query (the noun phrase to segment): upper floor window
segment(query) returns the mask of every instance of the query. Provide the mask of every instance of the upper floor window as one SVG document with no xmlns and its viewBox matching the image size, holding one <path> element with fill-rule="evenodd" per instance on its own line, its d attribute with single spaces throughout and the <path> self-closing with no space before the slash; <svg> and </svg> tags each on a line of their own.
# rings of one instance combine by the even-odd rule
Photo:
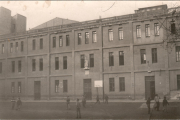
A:
<svg viewBox="0 0 180 120">
<path fill-rule="evenodd" d="M 141 37 L 141 27 L 142 26 L 138 25 L 136 27 L 136 35 L 137 37 Z"/>
<path fill-rule="evenodd" d="M 4 44 L 2 44 L 2 54 L 4 54 Z"/>
<path fill-rule="evenodd" d="M 85 56 L 83 55 L 81 55 L 81 68 L 84 68 Z"/>
<path fill-rule="evenodd" d="M 21 41 L 21 53 L 23 51 L 24 47 L 24 43 L 25 42 Z"/>
<path fill-rule="evenodd" d="M 119 65 L 124 65 L 124 52 L 123 51 L 119 51 Z"/>
<path fill-rule="evenodd" d="M 43 38 L 41 38 L 40 41 L 40 49 L 43 49 Z"/>
<path fill-rule="evenodd" d="M 2 62 L 0 62 L 0 73 L 2 73 Z"/>
<path fill-rule="evenodd" d="M 40 58 L 39 61 L 39 71 L 43 71 L 43 58 Z"/>
<path fill-rule="evenodd" d="M 145 33 L 146 37 L 150 37 L 150 26 L 151 25 L 147 24 L 145 26 Z"/>
<path fill-rule="evenodd" d="M 19 48 L 18 47 L 18 42 L 16 42 L 16 50 L 17 52 Z"/>
<path fill-rule="evenodd" d="M 85 44 L 89 44 L 89 32 L 86 32 L 85 35 Z"/>
<path fill-rule="evenodd" d="M 180 46 L 176 46 L 176 61 L 179 62 L 180 62 Z"/>
<path fill-rule="evenodd" d="M 109 66 L 114 66 L 114 57 L 113 52 L 109 52 Z"/>
<path fill-rule="evenodd" d="M 119 34 L 119 40 L 123 40 L 123 28 L 119 28 L 119 32 L 118 30 Z"/>
<path fill-rule="evenodd" d="M 81 33 L 78 33 L 78 45 L 81 45 L 82 38 Z"/>
<path fill-rule="evenodd" d="M 32 71 L 36 71 L 36 59 L 32 59 Z"/>
<path fill-rule="evenodd" d="M 35 38 L 32 42 L 32 50 L 35 50 L 36 48 L 36 43 Z"/>
<path fill-rule="evenodd" d="M 53 48 L 57 47 L 56 46 L 56 37 L 53 37 Z"/>
<path fill-rule="evenodd" d="M 109 37 L 109 41 L 113 41 L 113 30 L 111 29 L 108 30 Z"/>
<path fill-rule="evenodd" d="M 90 67 L 94 67 L 94 54 L 90 54 L 89 56 L 90 60 Z"/>
<path fill-rule="evenodd" d="M 66 46 L 70 46 L 70 40 L 69 35 L 66 35 Z"/>
<path fill-rule="evenodd" d="M 55 70 L 59 70 L 59 57 L 55 57 Z"/>
<path fill-rule="evenodd" d="M 159 29 L 159 24 L 157 23 L 154 24 L 154 29 L 155 35 L 159 35 L 160 33 L 159 31 L 160 27 Z"/>
<path fill-rule="evenodd" d="M 97 36 L 96 31 L 93 31 L 92 33 L 93 43 L 97 42 Z"/>
<path fill-rule="evenodd" d="M 15 61 L 12 61 L 12 71 L 14 74 L 15 70 Z"/>
<path fill-rule="evenodd" d="M 13 51 L 13 43 L 10 43 L 10 53 L 14 52 Z"/>
<path fill-rule="evenodd" d="M 63 37 L 61 36 L 59 36 L 59 47 L 62 47 L 63 45 Z"/>
<path fill-rule="evenodd" d="M 19 60 L 18 63 L 18 72 L 21 72 L 21 66 L 22 68 L 21 61 L 22 60 Z"/>
<path fill-rule="evenodd" d="M 67 69 L 67 56 L 64 56 L 63 59 L 63 69 Z"/>
<path fill-rule="evenodd" d="M 157 63 L 157 48 L 152 48 L 152 63 Z"/>
<path fill-rule="evenodd" d="M 145 49 L 141 49 L 140 51 L 141 57 L 141 64 L 146 64 L 146 50 Z"/>
</svg>

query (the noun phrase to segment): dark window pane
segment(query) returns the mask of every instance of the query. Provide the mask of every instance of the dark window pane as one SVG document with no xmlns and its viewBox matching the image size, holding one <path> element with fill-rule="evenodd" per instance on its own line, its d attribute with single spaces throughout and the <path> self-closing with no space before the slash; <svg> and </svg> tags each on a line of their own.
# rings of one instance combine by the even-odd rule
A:
<svg viewBox="0 0 180 120">
<path fill-rule="evenodd" d="M 63 69 L 67 69 L 67 56 L 64 56 L 63 59 Z"/>
<path fill-rule="evenodd" d="M 90 58 L 89 56 L 90 60 L 90 67 L 94 67 L 94 54 L 90 54 Z"/>
<path fill-rule="evenodd" d="M 85 56 L 83 55 L 81 55 L 81 68 L 84 68 Z"/>
<path fill-rule="evenodd" d="M 63 92 L 68 92 L 68 87 L 67 80 L 63 80 Z"/>
<path fill-rule="evenodd" d="M 109 91 L 115 91 L 115 87 L 114 78 L 109 78 Z"/>
<path fill-rule="evenodd" d="M 55 57 L 55 70 L 59 70 L 59 57 Z"/>
<path fill-rule="evenodd" d="M 109 66 L 114 66 L 114 57 L 113 52 L 109 52 Z"/>
</svg>

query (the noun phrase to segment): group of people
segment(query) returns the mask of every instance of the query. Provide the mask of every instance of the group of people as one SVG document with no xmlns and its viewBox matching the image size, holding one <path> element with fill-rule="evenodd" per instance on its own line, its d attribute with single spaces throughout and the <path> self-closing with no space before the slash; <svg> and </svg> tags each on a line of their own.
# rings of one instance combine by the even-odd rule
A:
<svg viewBox="0 0 180 120">
<path fill-rule="evenodd" d="M 22 106 L 22 102 L 20 98 L 20 96 L 17 100 L 13 97 L 11 100 L 12 104 L 12 110 L 14 110 L 14 108 L 15 110 L 20 110 L 21 106 Z M 16 109 L 15 108 L 15 106 L 16 104 Z"/>
<path fill-rule="evenodd" d="M 159 111 L 160 104 L 159 99 L 161 98 L 157 95 L 159 94 L 156 94 L 154 99 L 155 101 L 153 108 L 158 111 Z M 163 112 L 167 112 L 167 105 L 169 105 L 168 101 L 167 100 L 165 96 L 162 103 L 163 107 Z M 150 114 L 150 105 L 151 101 L 150 97 L 149 97 L 146 102 L 148 109 L 148 114 Z"/>
</svg>

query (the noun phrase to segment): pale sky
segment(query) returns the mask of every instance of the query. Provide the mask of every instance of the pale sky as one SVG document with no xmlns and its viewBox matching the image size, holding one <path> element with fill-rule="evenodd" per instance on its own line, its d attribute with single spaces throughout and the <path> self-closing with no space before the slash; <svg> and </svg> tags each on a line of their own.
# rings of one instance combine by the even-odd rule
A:
<svg viewBox="0 0 180 120">
<path fill-rule="evenodd" d="M 43 23 L 56 17 L 74 20 L 79 21 L 85 21 L 89 20 L 98 19 L 100 15 L 102 19 L 103 18 L 117 16 L 129 14 L 133 14 L 135 9 L 136 10 L 139 8 L 154 6 L 158 5 L 167 4 L 168 8 L 180 6 L 180 1 L 87 1 L 83 0 L 85 1 L 0 1 L 0 6 L 2 6 L 6 8 L 11 10 L 11 14 L 12 16 L 18 13 L 26 17 L 27 19 L 27 29 L 32 28 Z"/>
</svg>

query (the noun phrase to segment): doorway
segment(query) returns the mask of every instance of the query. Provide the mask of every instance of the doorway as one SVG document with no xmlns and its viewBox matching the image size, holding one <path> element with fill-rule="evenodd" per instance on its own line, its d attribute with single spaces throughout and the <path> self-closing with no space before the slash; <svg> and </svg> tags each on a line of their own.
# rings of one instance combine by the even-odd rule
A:
<svg viewBox="0 0 180 120">
<path fill-rule="evenodd" d="M 154 76 L 145 76 L 145 97 L 147 101 L 148 97 L 150 97 L 150 99 L 154 99 L 155 95 L 155 80 Z"/>
<path fill-rule="evenodd" d="M 34 81 L 34 100 L 40 100 L 41 98 L 41 88 L 40 85 L 41 87 L 41 82 L 39 81 Z"/>
<path fill-rule="evenodd" d="M 92 96 L 91 87 L 92 89 L 91 84 L 91 79 L 84 79 L 83 86 L 84 86 L 83 90 L 84 88 L 84 95 L 85 95 L 87 100 L 91 100 L 92 98 Z"/>
</svg>

